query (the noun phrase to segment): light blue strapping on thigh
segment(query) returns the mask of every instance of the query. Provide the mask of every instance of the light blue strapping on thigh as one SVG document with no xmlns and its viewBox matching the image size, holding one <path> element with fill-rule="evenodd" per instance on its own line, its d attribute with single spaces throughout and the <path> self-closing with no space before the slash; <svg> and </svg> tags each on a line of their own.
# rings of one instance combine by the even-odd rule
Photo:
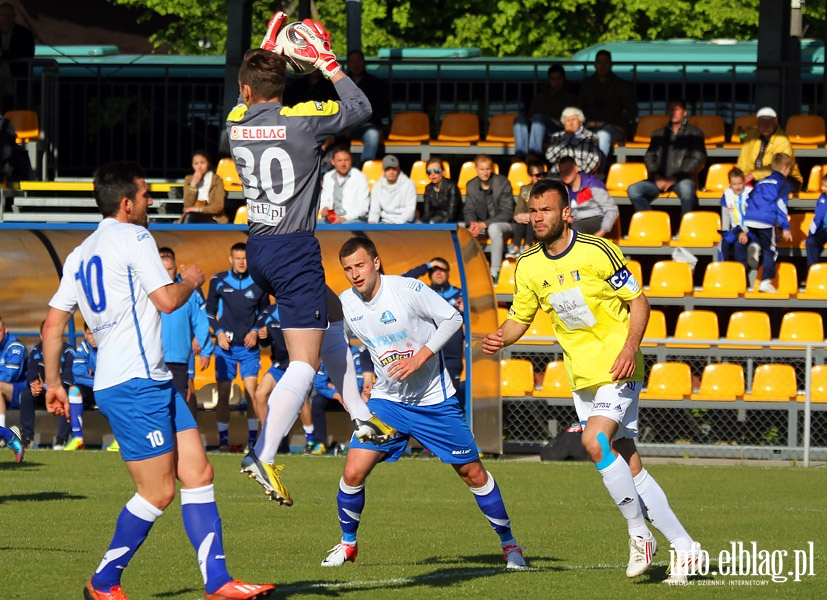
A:
<svg viewBox="0 0 827 600">
<path fill-rule="evenodd" d="M 600 471 L 610 466 L 617 458 L 612 452 L 611 447 L 605 433 L 601 431 L 597 434 L 596 438 L 601 448 L 601 454 L 602 452 L 601 460 L 595 464 L 596 468 Z"/>
</svg>

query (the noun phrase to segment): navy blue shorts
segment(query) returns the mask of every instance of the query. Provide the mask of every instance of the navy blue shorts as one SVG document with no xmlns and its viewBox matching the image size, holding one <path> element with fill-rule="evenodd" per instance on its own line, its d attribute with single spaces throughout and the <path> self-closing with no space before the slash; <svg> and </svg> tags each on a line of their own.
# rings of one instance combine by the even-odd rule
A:
<svg viewBox="0 0 827 600">
<path fill-rule="evenodd" d="M 275 297 L 278 303 L 279 319 L 283 329 L 327 329 L 328 319 L 325 274 L 321 259 L 320 245 L 312 231 L 299 233 L 268 236 L 249 235 L 247 246 L 248 270 L 254 281 L 261 289 Z"/>
</svg>

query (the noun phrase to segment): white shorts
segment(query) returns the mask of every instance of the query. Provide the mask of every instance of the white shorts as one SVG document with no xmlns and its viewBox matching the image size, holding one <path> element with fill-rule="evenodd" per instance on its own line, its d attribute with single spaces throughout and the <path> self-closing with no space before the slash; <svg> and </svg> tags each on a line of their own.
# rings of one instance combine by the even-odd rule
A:
<svg viewBox="0 0 827 600">
<path fill-rule="evenodd" d="M 621 382 L 594 386 L 573 391 L 573 397 L 575 408 L 580 422 L 584 427 L 589 417 L 594 416 L 606 417 L 615 421 L 620 425 L 614 439 L 629 438 L 635 438 L 638 434 L 638 413 L 639 395 L 643 387 L 643 382 Z"/>
</svg>

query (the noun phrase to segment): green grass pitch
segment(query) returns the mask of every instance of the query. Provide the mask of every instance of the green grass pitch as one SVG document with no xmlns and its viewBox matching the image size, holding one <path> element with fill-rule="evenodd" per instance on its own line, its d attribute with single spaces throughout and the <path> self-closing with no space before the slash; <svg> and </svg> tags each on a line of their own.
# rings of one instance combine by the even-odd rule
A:
<svg viewBox="0 0 827 600">
<path fill-rule="evenodd" d="M 519 544 L 525 545 L 529 572 L 505 572 L 497 539 L 470 494 L 451 468 L 431 459 L 407 458 L 396 464 L 379 465 L 368 481 L 366 506 L 359 535 L 360 554 L 356 562 L 336 569 L 321 568 L 320 562 L 339 538 L 335 498 L 344 458 L 283 457 L 283 477 L 296 502 L 291 509 L 268 502 L 258 485 L 239 474 L 240 455 L 212 455 L 229 569 L 236 578 L 277 584 L 276 598 L 475 598 L 479 599 L 590 598 L 764 598 L 827 598 L 827 516 L 823 468 L 693 466 L 665 464 L 649 465 L 687 529 L 710 551 L 714 571 L 719 553 L 734 541 L 757 542 L 758 550 L 789 552 L 775 570 L 794 570 L 794 550 L 803 550 L 813 541 L 813 576 L 803 576 L 799 582 L 773 583 L 768 576 L 708 576 L 693 585 L 677 588 L 662 583 L 669 555 L 668 543 L 657 534 L 660 548 L 650 572 L 632 581 L 623 575 L 628 555 L 625 525 L 591 464 L 529 462 L 488 459 L 486 464 L 501 486 Z M 119 455 L 96 451 L 66 453 L 44 450 L 28 452 L 24 463 L 15 466 L 8 451 L 0 453 L 0 599 L 32 598 L 38 600 L 77 598 L 108 545 L 117 514 L 134 492 Z M 124 589 L 131 599 L 193 600 L 203 597 L 200 574 L 180 520 L 180 502 L 176 499 L 159 521 L 123 576 Z"/>
</svg>

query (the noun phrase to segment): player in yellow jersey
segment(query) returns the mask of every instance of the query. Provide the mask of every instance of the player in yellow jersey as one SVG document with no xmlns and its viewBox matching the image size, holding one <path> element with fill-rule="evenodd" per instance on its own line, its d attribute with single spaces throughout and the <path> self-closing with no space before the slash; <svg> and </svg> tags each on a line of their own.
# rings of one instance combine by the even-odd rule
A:
<svg viewBox="0 0 827 600">
<path fill-rule="evenodd" d="M 488 334 L 483 338 L 483 353 L 493 354 L 520 339 L 532 322 L 538 308 L 546 311 L 551 317 L 555 333 L 563 349 L 567 374 L 579 420 L 584 426 L 582 442 L 597 468 L 610 495 L 628 522 L 630 557 L 626 573 L 631 578 L 647 570 L 657 549 L 656 541 L 646 524 L 646 518 L 667 538 L 674 550 L 669 583 L 684 583 L 689 575 L 697 573 L 702 555 L 699 546 L 689 535 L 673 512 L 662 489 L 644 468 L 634 442 L 637 432 L 638 402 L 644 374 L 643 359 L 639 348 L 649 317 L 649 304 L 639 284 L 626 266 L 626 260 L 618 247 L 602 238 L 575 232 L 570 226 L 570 211 L 566 189 L 559 181 L 541 180 L 534 185 L 529 202 L 530 220 L 539 242 L 521 255 L 516 266 L 514 300 L 508 316 L 496 332 Z"/>
</svg>

